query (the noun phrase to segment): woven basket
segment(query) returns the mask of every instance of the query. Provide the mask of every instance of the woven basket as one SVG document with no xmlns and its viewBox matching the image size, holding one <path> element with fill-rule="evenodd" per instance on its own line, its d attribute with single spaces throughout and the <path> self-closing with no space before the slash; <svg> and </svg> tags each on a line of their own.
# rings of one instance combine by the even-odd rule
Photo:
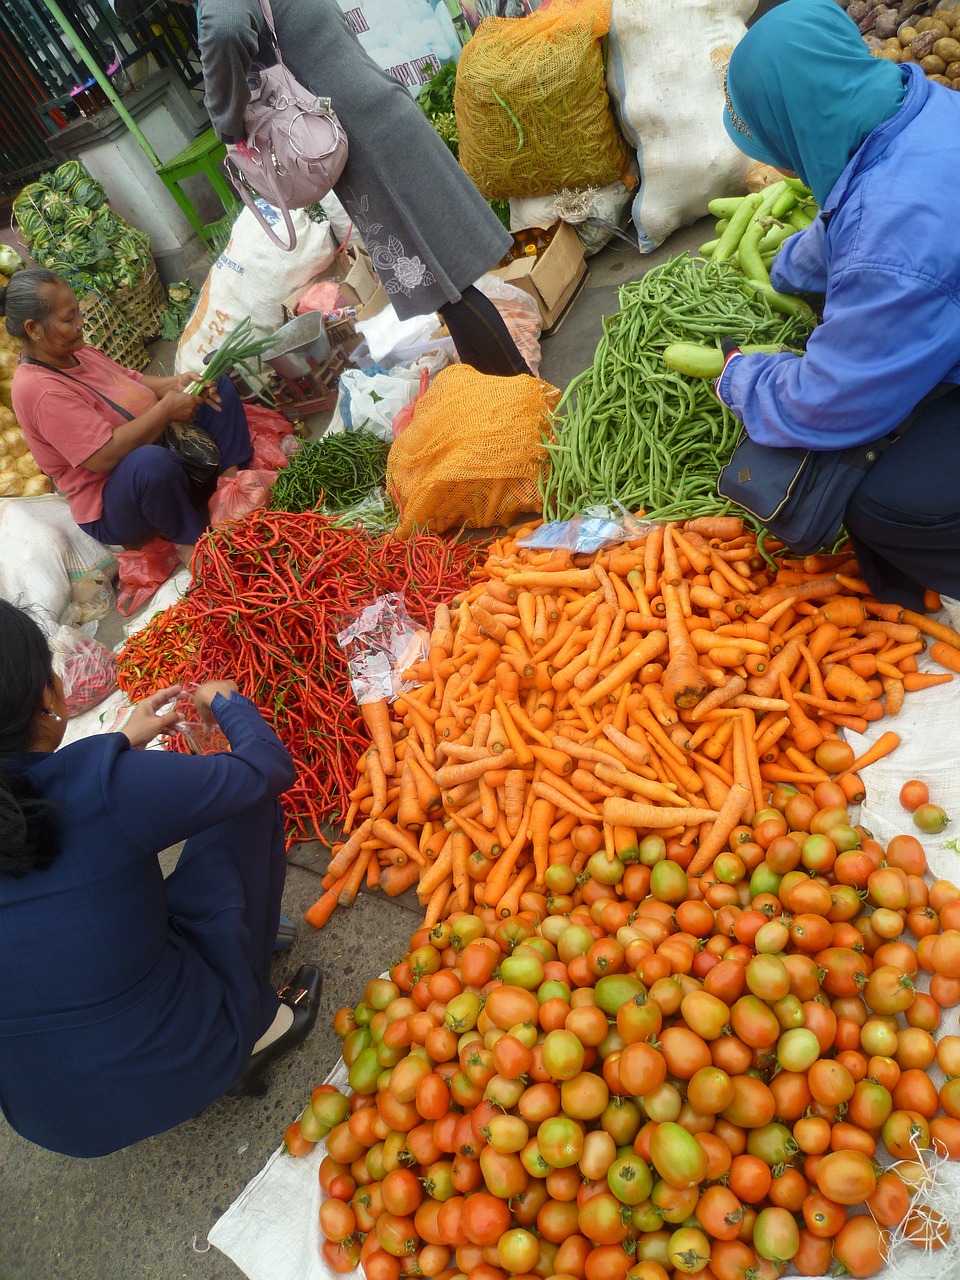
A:
<svg viewBox="0 0 960 1280">
<path fill-rule="evenodd" d="M 151 255 L 149 266 L 133 287 L 119 289 L 109 294 L 110 298 L 128 324 L 145 342 L 159 336 L 161 316 L 168 306 L 168 299 L 158 275 L 155 263 Z"/>
<path fill-rule="evenodd" d="M 149 364 L 149 357 L 140 335 L 125 318 L 112 299 L 95 291 L 88 291 L 80 300 L 79 306 L 84 319 L 84 341 L 121 365 L 136 371 L 142 371 Z"/>
</svg>

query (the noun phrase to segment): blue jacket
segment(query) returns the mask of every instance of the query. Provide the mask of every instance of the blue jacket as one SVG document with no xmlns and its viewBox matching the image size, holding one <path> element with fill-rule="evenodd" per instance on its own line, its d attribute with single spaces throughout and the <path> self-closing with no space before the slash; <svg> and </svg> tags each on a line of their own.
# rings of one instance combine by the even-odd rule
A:
<svg viewBox="0 0 960 1280">
<path fill-rule="evenodd" d="M 816 222 L 805 232 L 789 239 L 774 261 L 770 280 L 779 291 L 825 293 L 823 320 L 810 337 L 805 355 L 740 355 L 729 360 L 716 388 L 719 396 L 743 423 L 752 439 L 764 445 L 836 449 L 868 442 L 897 427 L 938 382 L 960 383 L 960 201 L 957 184 L 960 167 L 960 94 L 927 81 L 919 67 L 906 63 L 907 91 L 902 108 L 870 134 L 839 178 Z"/>
</svg>

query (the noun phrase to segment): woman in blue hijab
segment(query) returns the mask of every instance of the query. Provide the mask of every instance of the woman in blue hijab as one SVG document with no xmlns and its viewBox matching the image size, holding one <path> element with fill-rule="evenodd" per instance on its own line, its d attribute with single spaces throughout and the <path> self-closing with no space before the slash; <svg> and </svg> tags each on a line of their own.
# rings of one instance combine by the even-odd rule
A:
<svg viewBox="0 0 960 1280">
<path fill-rule="evenodd" d="M 725 125 L 736 145 L 750 157 L 795 173 L 811 188 L 822 212 L 809 230 L 788 240 L 774 262 L 770 279 L 778 290 L 824 294 L 822 323 L 812 332 L 805 355 L 733 356 L 718 383 L 717 392 L 761 445 L 830 450 L 862 445 L 903 428 L 897 441 L 878 459 L 848 504 L 845 520 L 870 589 L 885 599 L 920 608 L 925 587 L 960 599 L 960 235 L 957 231 L 957 175 L 960 171 L 960 94 L 927 80 L 919 66 L 872 57 L 855 24 L 833 0 L 787 0 L 760 19 L 733 51 L 728 71 Z"/>
</svg>

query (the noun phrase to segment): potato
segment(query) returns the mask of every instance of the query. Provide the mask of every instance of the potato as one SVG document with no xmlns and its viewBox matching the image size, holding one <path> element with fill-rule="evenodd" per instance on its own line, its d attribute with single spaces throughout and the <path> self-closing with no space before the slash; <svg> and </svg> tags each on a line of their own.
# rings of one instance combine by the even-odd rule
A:
<svg viewBox="0 0 960 1280">
<path fill-rule="evenodd" d="M 919 61 L 924 57 L 931 53 L 935 44 L 940 37 L 934 32 L 925 31 L 917 34 L 910 47 L 910 52 L 913 58 Z"/>
<path fill-rule="evenodd" d="M 31 454 L 26 453 L 15 460 L 14 468 L 18 474 L 25 478 L 29 478 L 40 473 L 40 469 Z"/>
<path fill-rule="evenodd" d="M 944 75 L 938 74 L 932 74 L 928 76 L 929 82 L 941 84 L 949 88 L 954 87 L 958 82 L 948 80 Z"/>
<path fill-rule="evenodd" d="M 938 75 L 942 76 L 946 68 L 946 64 L 942 58 L 934 54 L 930 54 L 923 58 L 920 64 L 925 73 L 929 76 Z"/>
<path fill-rule="evenodd" d="M 877 50 L 872 51 L 874 56 L 878 58 L 896 63 L 901 62 L 901 55 L 900 51 L 884 47 Z"/>
<path fill-rule="evenodd" d="M 20 496 L 25 482 L 25 478 L 21 476 L 14 470 L 5 470 L 0 473 L 0 497 Z"/>
<path fill-rule="evenodd" d="M 945 64 L 960 59 L 960 41 L 949 37 L 945 37 L 937 41 L 933 48 L 932 52 L 936 55 L 943 59 Z"/>
<path fill-rule="evenodd" d="M 915 38 L 918 33 L 916 27 L 911 24 L 902 26 L 898 32 L 898 39 L 902 47 L 907 48 Z"/>
<path fill-rule="evenodd" d="M 960 76 L 960 60 L 956 60 L 948 64 L 944 73 L 947 79 L 952 80 L 957 80 Z"/>
<path fill-rule="evenodd" d="M 21 496 L 25 497 L 36 496 L 40 496 L 52 492 L 52 483 L 48 477 L 41 474 L 42 475 L 33 476 L 24 480 L 22 486 Z"/>
<path fill-rule="evenodd" d="M 888 8 L 879 8 L 874 26 L 877 34 L 882 39 L 886 39 L 895 35 L 898 25 L 897 10 Z"/>
</svg>

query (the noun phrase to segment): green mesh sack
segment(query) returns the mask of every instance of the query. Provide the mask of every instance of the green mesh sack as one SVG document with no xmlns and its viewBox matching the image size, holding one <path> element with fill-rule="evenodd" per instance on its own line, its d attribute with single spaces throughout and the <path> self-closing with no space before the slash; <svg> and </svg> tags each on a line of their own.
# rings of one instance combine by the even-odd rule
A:
<svg viewBox="0 0 960 1280">
<path fill-rule="evenodd" d="M 459 57 L 454 98 L 461 165 L 486 199 L 549 195 L 563 190 L 605 185 L 621 177 L 627 166 L 627 150 L 614 118 L 607 93 L 602 41 L 610 26 L 610 0 L 554 0 L 548 9 L 519 19 L 485 18 Z"/>
</svg>

